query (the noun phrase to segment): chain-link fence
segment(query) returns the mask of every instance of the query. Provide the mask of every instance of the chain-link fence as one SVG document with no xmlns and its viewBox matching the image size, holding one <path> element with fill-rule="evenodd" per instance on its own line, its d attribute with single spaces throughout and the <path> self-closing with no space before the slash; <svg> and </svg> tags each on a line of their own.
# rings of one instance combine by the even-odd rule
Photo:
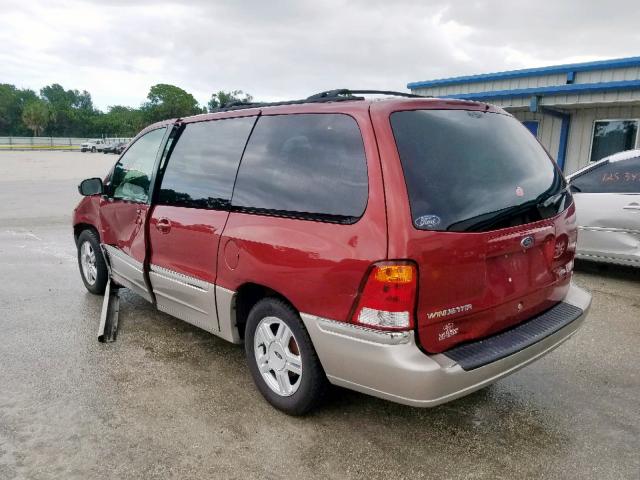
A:
<svg viewBox="0 0 640 480">
<path fill-rule="evenodd" d="M 129 142 L 132 138 L 120 137 L 109 137 L 105 138 L 101 137 L 86 138 L 68 137 L 28 137 L 0 136 L 0 151 L 11 150 L 75 150 L 80 151 L 83 143 L 90 143 L 89 151 L 92 145 L 96 145 L 98 150 L 102 150 L 103 146 L 125 142 Z"/>
</svg>

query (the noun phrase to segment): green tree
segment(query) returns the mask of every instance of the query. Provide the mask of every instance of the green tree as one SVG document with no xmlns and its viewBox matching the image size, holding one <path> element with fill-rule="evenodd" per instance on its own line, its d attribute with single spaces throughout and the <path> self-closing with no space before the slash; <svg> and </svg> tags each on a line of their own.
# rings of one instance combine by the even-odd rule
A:
<svg viewBox="0 0 640 480">
<path fill-rule="evenodd" d="M 25 104 L 38 98 L 34 91 L 26 89 L 17 89 L 14 85 L 6 84 L 0 84 L 0 135 L 28 135 L 29 131 L 22 122 L 22 115 Z"/>
<path fill-rule="evenodd" d="M 92 134 L 94 117 L 98 115 L 98 111 L 93 107 L 91 96 L 87 91 L 69 90 L 65 90 L 60 84 L 52 84 L 41 89 L 40 93 L 43 100 L 47 102 L 51 110 L 54 114 L 54 119 L 47 132 L 53 135 L 79 135 Z"/>
<path fill-rule="evenodd" d="M 32 131 L 34 136 L 39 136 L 52 118 L 51 112 L 48 105 L 43 101 L 38 99 L 30 102 L 25 105 L 22 115 L 22 119 L 25 125 Z"/>
<path fill-rule="evenodd" d="M 237 102 L 251 103 L 253 100 L 253 96 L 240 90 L 235 90 L 226 92 L 221 90 L 216 93 L 212 94 L 211 98 L 208 103 L 208 108 L 210 112 L 214 110 L 231 104 Z"/>
<path fill-rule="evenodd" d="M 111 106 L 107 113 L 101 113 L 94 118 L 94 131 L 108 135 L 115 136 L 133 136 L 141 130 L 145 125 L 145 119 L 142 110 L 123 106 Z"/>
<path fill-rule="evenodd" d="M 177 118 L 202 113 L 204 110 L 199 106 L 197 101 L 191 94 L 180 88 L 169 84 L 159 84 L 152 86 L 147 97 L 148 101 L 143 104 L 141 108 L 148 122 L 153 122 L 173 118 Z"/>
</svg>

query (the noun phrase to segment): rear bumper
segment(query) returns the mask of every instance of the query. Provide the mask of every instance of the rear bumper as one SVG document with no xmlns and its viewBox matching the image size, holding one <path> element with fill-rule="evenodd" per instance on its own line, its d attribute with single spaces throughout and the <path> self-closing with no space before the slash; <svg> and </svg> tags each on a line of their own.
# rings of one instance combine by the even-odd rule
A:
<svg viewBox="0 0 640 480">
<path fill-rule="evenodd" d="M 582 313 L 565 326 L 540 340 L 510 355 L 466 372 L 461 365 L 444 354 L 425 355 L 416 344 L 413 332 L 394 333 L 380 332 L 305 314 L 302 317 L 330 383 L 407 405 L 422 407 L 431 407 L 456 399 L 486 386 L 514 372 L 550 352 L 574 334 L 582 324 L 590 307 L 591 295 L 573 284 L 563 302 L 581 309 Z"/>
</svg>

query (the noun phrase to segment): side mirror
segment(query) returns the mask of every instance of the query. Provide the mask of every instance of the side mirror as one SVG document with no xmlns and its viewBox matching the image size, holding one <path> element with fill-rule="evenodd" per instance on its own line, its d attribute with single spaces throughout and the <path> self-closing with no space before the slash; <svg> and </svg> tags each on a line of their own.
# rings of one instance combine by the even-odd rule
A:
<svg viewBox="0 0 640 480">
<path fill-rule="evenodd" d="M 81 195 L 86 196 L 98 195 L 103 193 L 103 184 L 101 179 L 96 177 L 83 180 L 78 186 L 78 190 Z"/>
</svg>

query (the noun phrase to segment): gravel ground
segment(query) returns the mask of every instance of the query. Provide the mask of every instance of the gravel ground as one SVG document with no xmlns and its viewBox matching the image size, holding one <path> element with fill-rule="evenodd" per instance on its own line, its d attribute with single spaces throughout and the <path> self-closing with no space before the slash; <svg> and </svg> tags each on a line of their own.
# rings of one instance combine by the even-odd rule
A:
<svg viewBox="0 0 640 480">
<path fill-rule="evenodd" d="M 1 152 L 0 161 L 0 479 L 91 478 L 335 478 L 640 479 L 640 271 L 580 263 L 574 281 L 594 294 L 592 311 L 582 330 L 550 355 L 490 387 L 462 399 L 434 409 L 413 409 L 337 388 L 322 409 L 305 418 L 290 418 L 269 407 L 253 386 L 241 349 L 157 311 L 134 294 L 123 294 L 120 313 L 121 329 L 116 343 L 105 345 L 96 341 L 101 299 L 86 292 L 78 274 L 70 220 L 71 209 L 80 198 L 75 188 L 81 178 L 103 175 L 117 158 L 111 155 L 70 152 Z"/>
</svg>

